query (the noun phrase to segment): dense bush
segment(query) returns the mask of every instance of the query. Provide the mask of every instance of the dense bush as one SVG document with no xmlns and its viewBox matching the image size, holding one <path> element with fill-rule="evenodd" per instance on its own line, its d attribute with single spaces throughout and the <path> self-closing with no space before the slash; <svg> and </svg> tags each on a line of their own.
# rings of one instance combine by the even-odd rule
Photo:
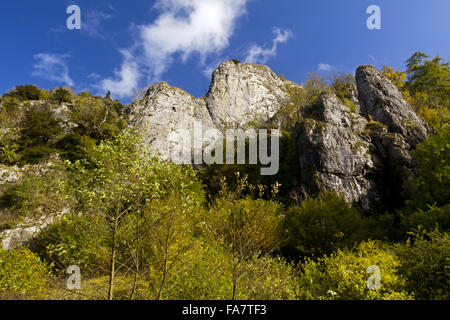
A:
<svg viewBox="0 0 450 320">
<path fill-rule="evenodd" d="M 37 253 L 47 264 L 55 269 L 64 272 L 70 265 L 76 265 L 80 267 L 83 274 L 97 275 L 107 272 L 108 259 L 106 238 L 107 230 L 107 226 L 103 218 L 99 216 L 90 216 L 73 214 L 65 217 L 57 221 L 46 230 L 40 234 L 33 244 L 33 251 Z"/>
<path fill-rule="evenodd" d="M 433 231 L 436 229 L 442 232 L 448 232 L 450 229 L 450 204 L 443 207 L 432 207 L 428 210 L 423 210 L 421 209 L 411 214 L 407 212 L 403 213 L 401 224 L 402 224 L 402 229 L 406 236 L 407 232 L 422 230 L 429 231 Z"/>
<path fill-rule="evenodd" d="M 412 152 L 419 165 L 419 175 L 411 180 L 409 186 L 411 192 L 409 206 L 412 208 L 426 209 L 430 206 L 443 206 L 450 203 L 450 126 L 445 127 L 439 133 L 430 137 L 424 142 L 417 146 L 416 150 Z"/>
<path fill-rule="evenodd" d="M 300 276 L 300 299 L 315 300 L 402 300 L 411 298 L 406 292 L 405 280 L 397 273 L 400 266 L 400 261 L 385 245 L 375 242 L 364 242 L 352 251 L 346 250 L 342 251 L 338 250 L 331 255 L 315 261 L 311 260 L 304 265 L 302 274 Z M 367 284 L 370 275 L 366 272 L 370 266 L 378 266 L 381 270 L 381 286 L 379 290 L 370 290 Z"/>
<path fill-rule="evenodd" d="M 70 120 L 77 125 L 75 133 L 88 136 L 97 141 L 107 140 L 115 137 L 126 125 L 126 121 L 119 116 L 123 107 L 119 102 L 92 96 L 88 93 L 81 93 L 76 97 L 74 105 L 70 110 Z"/>
<path fill-rule="evenodd" d="M 22 85 L 18 86 L 14 89 L 9 91 L 5 96 L 6 97 L 11 97 L 16 98 L 23 101 L 28 100 L 39 100 L 40 98 L 40 90 L 34 85 Z"/>
<path fill-rule="evenodd" d="M 332 192 L 325 192 L 315 199 L 308 199 L 301 203 L 300 206 L 291 208 L 286 212 L 283 227 L 287 239 L 285 248 L 290 255 L 322 256 L 331 253 L 335 250 L 350 247 L 361 241 L 368 239 L 367 222 L 364 218 L 361 210 L 350 205 L 340 196 Z"/>
<path fill-rule="evenodd" d="M 40 299 L 45 298 L 47 286 L 47 280 L 49 276 L 49 272 L 45 264 L 43 264 L 37 256 L 27 249 L 23 249 L 12 251 L 5 251 L 0 248 L 0 299 Z"/>
<path fill-rule="evenodd" d="M 448 233 L 440 233 L 435 231 L 417 234 L 405 244 L 398 244 L 396 247 L 396 253 L 401 263 L 399 270 L 399 274 L 403 276 L 406 280 L 407 289 L 410 294 L 413 294 L 416 299 L 442 299 L 446 300 L 450 299 L 450 275 L 449 271 L 450 247 L 450 237 Z"/>
</svg>

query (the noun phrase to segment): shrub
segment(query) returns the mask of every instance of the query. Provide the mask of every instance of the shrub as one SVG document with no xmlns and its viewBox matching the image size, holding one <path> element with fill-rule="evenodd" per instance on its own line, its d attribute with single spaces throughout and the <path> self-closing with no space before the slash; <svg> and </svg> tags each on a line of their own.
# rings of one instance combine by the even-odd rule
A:
<svg viewBox="0 0 450 320">
<path fill-rule="evenodd" d="M 450 128 L 448 126 L 437 134 L 429 138 L 423 143 L 418 145 L 416 150 L 412 152 L 414 157 L 419 163 L 419 176 L 412 179 L 409 183 L 410 196 L 409 207 L 427 210 L 429 206 L 435 206 L 440 207 L 450 203 Z"/>
<path fill-rule="evenodd" d="M 240 290 L 237 299 L 244 300 L 295 300 L 299 292 L 297 275 L 293 264 L 287 263 L 284 259 L 277 257 L 260 257 L 247 262 L 244 267 L 246 271 L 240 280 Z"/>
<path fill-rule="evenodd" d="M 97 146 L 97 141 L 88 136 L 77 134 L 79 133 L 70 133 L 58 142 L 57 147 L 61 151 L 61 155 L 63 158 L 72 162 L 79 160 L 87 159 L 93 153 Z"/>
<path fill-rule="evenodd" d="M 49 272 L 46 265 L 42 263 L 40 259 L 28 249 L 23 249 L 12 251 L 5 251 L 0 248 L 0 299 L 41 299 L 45 297 Z"/>
<path fill-rule="evenodd" d="M 286 237 L 286 243 L 285 248 L 289 254 L 312 256 L 321 256 L 325 254 L 329 254 L 335 250 L 353 246 L 355 244 L 368 238 L 367 227 L 367 221 L 363 218 L 363 214 L 361 210 L 353 207 L 346 202 L 344 198 L 333 192 L 328 191 L 321 194 L 318 198 L 305 200 L 297 207 L 293 207 L 286 212 L 283 227 Z"/>
<path fill-rule="evenodd" d="M 126 125 L 126 121 L 119 117 L 123 107 L 118 101 L 114 102 L 109 99 L 105 99 L 98 97 L 93 97 L 87 93 L 81 93 L 76 97 L 74 105 L 70 110 L 70 115 L 71 121 L 77 125 L 75 132 L 81 135 L 85 135 L 90 137 L 98 142 L 105 140 L 114 138 Z"/>
<path fill-rule="evenodd" d="M 450 204 L 440 208 L 436 207 L 432 207 L 428 210 L 424 210 L 420 209 L 413 213 L 408 215 L 407 213 L 403 216 L 402 223 L 402 227 L 406 232 L 411 231 L 425 230 L 426 231 L 433 231 L 437 229 L 442 232 L 450 230 Z"/>
<path fill-rule="evenodd" d="M 107 258 L 107 247 L 105 238 L 107 233 L 105 221 L 101 217 L 95 216 L 69 215 L 59 220 L 39 235 L 38 239 L 33 244 L 33 250 L 45 261 L 56 270 L 63 271 L 72 265 L 78 265 L 84 274 L 98 274 L 105 273 L 109 262 Z"/>
<path fill-rule="evenodd" d="M 450 299 L 450 293 L 449 289 L 450 285 L 449 261 L 450 257 L 450 237 L 448 233 L 440 233 L 436 231 L 430 232 L 421 232 L 416 234 L 404 244 L 396 245 L 396 252 L 401 263 L 399 270 L 399 274 L 406 278 L 407 291 L 411 294 L 417 299 L 441 299 L 446 300 Z"/>
<path fill-rule="evenodd" d="M 233 203 L 225 197 L 217 200 L 210 213 L 207 222 L 213 227 L 216 236 L 221 237 L 228 245 L 232 245 L 235 239 L 239 244 L 234 243 L 235 246 L 240 246 L 242 250 L 248 253 L 251 258 L 253 252 L 263 251 L 266 252 L 271 252 L 278 249 L 280 244 L 279 230 L 282 217 L 280 205 L 275 202 L 260 199 L 256 200 L 248 198 Z"/>
<path fill-rule="evenodd" d="M 370 241 L 362 243 L 352 251 L 347 250 L 337 252 L 316 261 L 309 260 L 303 267 L 303 271 L 300 277 L 300 299 L 313 300 L 399 300 L 410 299 L 405 290 L 405 282 L 403 278 L 397 274 L 400 263 L 396 256 L 380 243 Z M 367 281 L 371 275 L 366 272 L 370 266 L 378 266 L 381 270 L 381 286 L 379 290 L 371 290 L 368 288 Z"/>
<path fill-rule="evenodd" d="M 53 167 L 47 168 L 45 172 L 41 172 L 39 176 L 31 170 L 26 173 L 23 178 L 16 183 L 8 186 L 4 192 L 0 197 L 0 206 L 4 211 L 2 214 L 9 212 L 11 213 L 11 220 L 7 222 L 9 227 L 13 227 L 22 217 L 40 217 L 44 215 L 52 214 L 61 211 L 64 207 L 69 205 L 70 202 L 68 198 L 64 200 L 60 198 L 59 191 L 66 177 L 63 167 L 56 165 Z"/>
<path fill-rule="evenodd" d="M 19 157 L 17 153 L 19 146 L 16 144 L 11 142 L 7 142 L 4 146 L 0 140 L 0 163 L 5 163 L 3 164 L 11 165 L 15 163 L 19 160 Z"/>
</svg>

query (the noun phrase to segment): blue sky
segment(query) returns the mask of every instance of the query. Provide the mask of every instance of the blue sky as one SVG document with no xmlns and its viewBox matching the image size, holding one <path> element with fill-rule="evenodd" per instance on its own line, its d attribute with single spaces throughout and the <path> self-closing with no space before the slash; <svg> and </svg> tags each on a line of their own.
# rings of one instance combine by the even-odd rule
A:
<svg viewBox="0 0 450 320">
<path fill-rule="evenodd" d="M 136 89 L 164 80 L 197 96 L 203 96 L 208 90 L 212 70 L 223 60 L 235 59 L 267 64 L 278 74 L 296 82 L 303 82 L 309 73 L 316 72 L 326 75 L 333 71 L 353 72 L 358 65 L 371 64 L 377 67 L 387 64 L 402 69 L 405 61 L 412 53 L 419 50 L 432 55 L 438 54 L 448 61 L 450 57 L 450 0 L 277 0 L 132 0 L 81 0 L 77 1 L 55 0 L 5 0 L 0 2 L 0 92 L 4 93 L 16 85 L 32 83 L 47 89 L 68 84 L 78 91 L 87 90 L 102 96 L 108 90 L 125 103 L 129 102 Z M 366 26 L 368 5 L 378 5 L 381 9 L 382 30 L 369 30 Z M 67 30 L 67 7 L 74 4 L 81 8 L 81 30 Z"/>
</svg>

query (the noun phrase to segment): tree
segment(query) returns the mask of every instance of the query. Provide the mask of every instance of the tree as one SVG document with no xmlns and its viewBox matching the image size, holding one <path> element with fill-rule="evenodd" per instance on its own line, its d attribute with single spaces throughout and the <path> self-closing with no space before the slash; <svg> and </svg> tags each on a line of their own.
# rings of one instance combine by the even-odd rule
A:
<svg viewBox="0 0 450 320">
<path fill-rule="evenodd" d="M 237 172 L 237 181 L 235 190 L 230 191 L 225 180 L 222 181 L 222 189 L 218 198 L 212 208 L 207 221 L 206 237 L 216 245 L 221 247 L 227 257 L 226 267 L 230 272 L 232 286 L 231 299 L 235 301 L 240 295 L 241 282 L 248 271 L 249 263 L 259 258 L 267 257 L 279 248 L 280 240 L 278 236 L 281 219 L 279 203 L 262 200 L 261 198 L 265 191 L 263 186 L 258 187 L 260 193 L 260 200 L 242 199 L 246 188 L 254 189 L 254 186 L 249 186 L 245 175 L 242 179 Z M 278 186 L 273 186 L 272 197 L 278 192 Z"/>
<path fill-rule="evenodd" d="M 20 136 L 18 143 L 20 147 L 19 152 L 21 159 L 25 162 L 35 163 L 43 159 L 56 152 L 54 147 L 63 132 L 60 121 L 55 118 L 54 114 L 48 105 L 45 104 L 41 106 L 30 108 L 25 111 L 24 119 L 21 124 Z"/>
<path fill-rule="evenodd" d="M 390 67 L 386 65 L 384 65 L 381 70 L 386 77 L 390 80 L 403 92 L 405 88 L 405 84 L 407 79 L 406 72 L 398 70 L 396 70 L 392 67 Z"/>
<path fill-rule="evenodd" d="M 52 95 L 52 100 L 57 103 L 60 104 L 64 102 L 72 102 L 72 94 L 68 89 L 64 88 L 57 88 Z"/>
<path fill-rule="evenodd" d="M 193 170 L 166 163 L 151 157 L 148 151 L 142 148 L 142 138 L 131 131 L 127 130 L 120 134 L 115 140 L 102 142 L 87 160 L 80 160 L 71 165 L 71 170 L 73 174 L 68 193 L 76 195 L 78 203 L 77 210 L 85 214 L 103 217 L 107 226 L 107 246 L 109 250 L 109 268 L 108 299 L 115 299 L 115 283 L 116 275 L 120 272 L 132 272 L 136 274 L 132 291 L 130 297 L 134 296 L 135 288 L 138 278 L 140 256 L 143 250 L 151 250 L 142 244 L 146 236 L 160 233 L 165 235 L 156 239 L 169 239 L 161 244 L 164 250 L 163 256 L 167 257 L 173 234 L 178 226 L 179 221 L 177 214 L 182 213 L 185 221 L 190 221 L 190 216 L 186 213 L 196 211 L 194 205 L 204 201 L 204 194 Z M 160 297 L 165 283 L 162 278 Z M 158 250 L 162 247 L 157 243 Z M 151 249 L 154 243 L 149 243 Z"/>
<path fill-rule="evenodd" d="M 89 136 L 91 138 L 99 142 L 103 140 L 112 139 L 126 126 L 126 122 L 120 116 L 123 107 L 119 102 L 101 98 L 102 97 L 93 97 L 87 93 L 81 93 L 76 97 L 74 105 L 70 110 L 70 118 L 78 126 L 75 132 L 81 135 Z"/>
</svg>

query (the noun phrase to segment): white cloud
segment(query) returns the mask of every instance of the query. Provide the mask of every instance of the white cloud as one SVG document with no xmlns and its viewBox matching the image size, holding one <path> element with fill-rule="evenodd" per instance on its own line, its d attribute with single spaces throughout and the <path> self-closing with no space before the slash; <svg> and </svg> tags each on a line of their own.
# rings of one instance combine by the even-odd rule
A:
<svg viewBox="0 0 450 320">
<path fill-rule="evenodd" d="M 141 77 L 144 73 L 148 75 L 147 81 L 157 81 L 170 66 L 174 59 L 178 56 L 185 61 L 194 54 L 199 55 L 202 64 L 209 55 L 219 53 L 229 45 L 229 40 L 234 31 L 237 19 L 245 13 L 246 3 L 250 0 L 157 0 L 154 7 L 159 13 L 158 17 L 150 24 L 137 27 L 138 35 L 135 45 L 129 51 L 133 56 L 124 59 L 121 71 L 117 73 L 115 79 L 107 79 L 102 82 L 102 90 L 110 90 L 115 96 L 124 97 L 131 95 L 136 88 L 132 88 L 131 83 L 138 84 Z"/>
<path fill-rule="evenodd" d="M 335 69 L 334 68 L 334 67 L 328 64 L 324 63 L 320 63 L 318 66 L 318 70 L 320 71 L 329 72 Z"/>
<path fill-rule="evenodd" d="M 70 55 L 53 54 L 47 53 L 41 53 L 34 55 L 35 63 L 33 66 L 32 76 L 35 76 L 60 83 L 70 86 L 74 86 L 74 83 L 69 74 L 69 70 L 66 63 L 66 59 L 70 57 Z"/>
<path fill-rule="evenodd" d="M 124 58 L 124 60 L 121 66 L 120 70 L 116 70 L 115 73 L 117 80 L 106 79 L 102 80 L 99 87 L 105 91 L 110 91 L 114 97 L 126 97 L 131 95 L 135 93 L 136 89 L 138 88 L 139 80 L 141 76 L 138 65 L 130 52 L 123 49 L 121 52 Z"/>
<path fill-rule="evenodd" d="M 289 30 L 282 30 L 278 28 L 274 28 L 273 33 L 275 37 L 272 42 L 272 48 L 262 47 L 257 45 L 253 45 L 249 50 L 246 58 L 245 59 L 246 62 L 256 63 L 260 63 L 264 64 L 271 58 L 275 57 L 277 53 L 278 45 L 286 42 L 292 36 L 292 32 Z"/>
</svg>

